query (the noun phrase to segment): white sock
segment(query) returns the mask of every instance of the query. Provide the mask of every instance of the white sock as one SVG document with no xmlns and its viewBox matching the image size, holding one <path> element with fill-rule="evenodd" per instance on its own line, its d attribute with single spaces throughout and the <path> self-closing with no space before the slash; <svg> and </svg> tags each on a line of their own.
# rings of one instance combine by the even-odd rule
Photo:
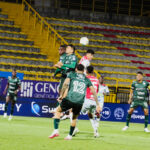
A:
<svg viewBox="0 0 150 150">
<path fill-rule="evenodd" d="M 94 132 L 98 130 L 97 129 L 94 119 L 90 119 Z"/>
<path fill-rule="evenodd" d="M 73 112 L 72 114 L 72 112 L 69 114 L 70 118 L 70 122 L 72 123 Z"/>
<path fill-rule="evenodd" d="M 58 129 L 54 129 L 55 134 L 56 133 L 59 133 L 59 130 Z"/>
</svg>

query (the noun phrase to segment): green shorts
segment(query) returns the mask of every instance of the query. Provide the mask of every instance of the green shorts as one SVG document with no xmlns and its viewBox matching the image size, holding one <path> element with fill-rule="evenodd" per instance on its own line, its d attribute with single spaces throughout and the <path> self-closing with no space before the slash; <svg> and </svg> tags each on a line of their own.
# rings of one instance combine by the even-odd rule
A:
<svg viewBox="0 0 150 150">
<path fill-rule="evenodd" d="M 133 100 L 130 106 L 130 108 L 138 108 L 136 107 L 140 106 L 144 109 L 148 109 L 148 102 L 146 101 L 139 101 L 135 100 L 134 102 Z"/>
<path fill-rule="evenodd" d="M 11 100 L 17 101 L 17 95 L 13 94 L 12 94 L 8 92 L 7 95 L 8 96 L 10 97 L 10 101 Z"/>
<path fill-rule="evenodd" d="M 59 86 L 59 92 L 61 90 L 64 82 L 66 78 L 67 77 L 61 77 L 60 83 Z"/>
</svg>

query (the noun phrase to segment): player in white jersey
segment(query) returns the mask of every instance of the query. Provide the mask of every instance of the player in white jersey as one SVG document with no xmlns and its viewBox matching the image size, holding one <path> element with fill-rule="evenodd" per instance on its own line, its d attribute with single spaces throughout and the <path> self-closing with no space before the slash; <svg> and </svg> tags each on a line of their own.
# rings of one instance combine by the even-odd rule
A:
<svg viewBox="0 0 150 150">
<path fill-rule="evenodd" d="M 94 137 L 98 137 L 99 135 L 97 128 L 97 125 L 94 118 L 96 111 L 96 103 L 94 99 L 93 95 L 90 89 L 88 87 L 87 89 L 85 99 L 82 109 L 82 111 L 81 111 L 83 114 L 88 113 L 89 118 L 93 128 L 94 132 Z M 96 92 L 97 93 L 98 93 L 99 83 L 99 79 L 98 81 L 97 77 L 94 76 L 94 71 L 93 73 L 94 69 L 93 66 L 88 66 L 87 69 L 87 78 L 91 80 L 89 81 L 91 81 Z"/>
<path fill-rule="evenodd" d="M 104 104 L 104 97 L 105 95 L 109 95 L 109 91 L 108 87 L 104 84 L 104 78 L 101 76 L 99 79 L 99 87 L 98 94 L 97 94 L 100 107 L 101 107 L 101 112 L 102 112 Z M 97 120 L 96 118 L 97 122 L 97 128 L 99 126 L 100 116 L 100 114 L 96 114 Z"/>
<path fill-rule="evenodd" d="M 82 64 L 85 68 L 85 75 L 86 73 L 86 69 L 89 65 L 90 67 L 90 62 L 93 58 L 94 54 L 94 51 L 90 49 L 88 49 L 85 55 L 86 56 L 83 56 L 79 62 L 79 64 Z"/>
</svg>

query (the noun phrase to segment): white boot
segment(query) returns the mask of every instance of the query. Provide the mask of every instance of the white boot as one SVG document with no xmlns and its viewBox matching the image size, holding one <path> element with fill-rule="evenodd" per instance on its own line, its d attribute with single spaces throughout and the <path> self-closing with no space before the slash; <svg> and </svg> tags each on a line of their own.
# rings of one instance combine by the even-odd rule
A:
<svg viewBox="0 0 150 150">
<path fill-rule="evenodd" d="M 122 131 L 126 131 L 129 127 L 130 126 L 125 126 L 122 130 Z"/>
<path fill-rule="evenodd" d="M 5 112 L 3 116 L 3 118 L 7 118 L 7 113 Z"/>
<path fill-rule="evenodd" d="M 13 116 L 11 114 L 8 119 L 10 122 L 12 120 Z"/>
<path fill-rule="evenodd" d="M 145 128 L 144 131 L 148 133 L 150 132 L 148 128 Z"/>
</svg>

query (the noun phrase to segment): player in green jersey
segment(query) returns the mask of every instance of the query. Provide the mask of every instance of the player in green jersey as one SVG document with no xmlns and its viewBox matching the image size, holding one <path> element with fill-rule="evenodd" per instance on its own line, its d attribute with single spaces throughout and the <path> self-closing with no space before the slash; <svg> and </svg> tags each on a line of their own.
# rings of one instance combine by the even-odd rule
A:
<svg viewBox="0 0 150 150">
<path fill-rule="evenodd" d="M 14 108 L 17 98 L 17 94 L 20 90 L 20 87 L 21 83 L 19 79 L 19 78 L 16 77 L 17 72 L 15 71 L 17 70 L 13 70 L 12 73 L 12 77 L 10 77 L 8 78 L 8 82 L 6 87 L 3 93 L 5 95 L 7 91 L 7 93 L 5 107 L 4 114 L 4 118 L 8 117 L 7 116 L 7 112 L 8 104 L 11 100 L 12 105 L 11 106 L 11 112 L 9 118 L 10 121 L 12 119 L 13 111 L 14 113 Z"/>
<path fill-rule="evenodd" d="M 63 60 L 64 61 L 60 61 L 54 66 L 56 67 L 60 69 L 61 69 L 61 75 L 62 73 L 61 80 L 59 88 L 60 91 L 58 92 L 61 92 L 61 89 L 64 82 L 66 78 L 68 73 L 76 70 L 75 69 L 75 68 L 77 64 L 78 60 L 75 54 L 74 55 L 75 49 L 75 47 L 74 46 L 70 44 L 71 45 L 67 45 L 66 50 L 66 55 Z"/>
<path fill-rule="evenodd" d="M 59 48 L 59 56 L 60 54 L 59 62 L 56 64 L 54 65 L 56 68 L 59 63 L 60 62 L 64 63 L 64 62 L 66 55 L 66 45 L 61 45 Z M 54 77 L 56 77 L 56 75 L 60 73 L 61 74 L 62 69 L 58 68 L 57 68 L 54 74 Z"/>
<path fill-rule="evenodd" d="M 129 128 L 129 124 L 131 117 L 132 114 L 135 109 L 139 106 L 141 106 L 143 109 L 145 117 L 145 126 L 144 130 L 145 132 L 149 132 L 149 131 L 147 127 L 148 126 L 149 110 L 148 106 L 149 100 L 149 91 L 150 87 L 148 82 L 143 80 L 143 74 L 142 72 L 138 72 L 136 78 L 138 80 L 134 81 L 133 82 L 131 87 L 130 96 L 129 94 L 129 99 L 128 103 L 130 104 L 130 108 L 128 112 L 126 123 L 126 125 L 122 130 L 124 131 L 128 129 Z"/>
<path fill-rule="evenodd" d="M 97 108 L 96 109 L 98 113 L 100 111 L 100 107 L 98 102 L 97 95 L 93 86 L 91 82 L 84 74 L 84 67 L 82 64 L 78 64 L 76 68 L 76 72 L 73 72 L 68 75 L 63 85 L 63 89 L 62 87 L 60 98 L 59 96 L 58 100 L 62 101 L 58 107 L 57 106 L 56 112 L 54 118 L 54 130 L 50 137 L 48 138 L 53 138 L 59 136 L 58 125 L 59 127 L 60 116 L 61 112 L 63 112 L 67 110 L 72 109 L 73 115 L 72 121 L 71 123 L 69 135 L 64 139 L 69 140 L 73 139 L 72 138 L 72 135 L 76 125 L 76 121 L 82 108 L 82 104 L 83 105 L 87 87 L 89 87 L 92 93 L 93 93 L 94 99 L 95 99 Z"/>
</svg>

